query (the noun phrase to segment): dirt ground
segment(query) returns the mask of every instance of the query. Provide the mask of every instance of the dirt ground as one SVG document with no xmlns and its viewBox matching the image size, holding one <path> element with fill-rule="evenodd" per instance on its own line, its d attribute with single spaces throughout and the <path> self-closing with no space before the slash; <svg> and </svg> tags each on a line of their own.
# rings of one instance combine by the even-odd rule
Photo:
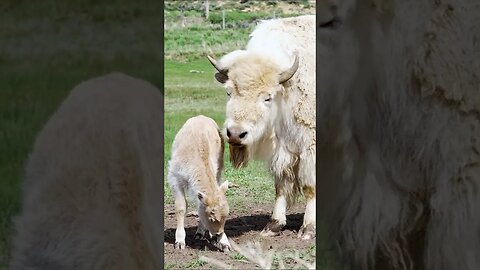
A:
<svg viewBox="0 0 480 270">
<path fill-rule="evenodd" d="M 271 250 L 280 251 L 275 254 L 283 254 L 282 252 L 298 250 L 303 255 L 305 260 L 313 263 L 315 252 L 312 248 L 315 244 L 315 239 L 307 240 L 302 240 L 297 238 L 296 234 L 303 222 L 303 214 L 304 208 L 302 204 L 297 204 L 292 208 L 287 211 L 287 224 L 279 236 L 267 237 L 260 237 L 260 232 L 269 221 L 273 205 L 269 204 L 261 205 L 257 204 L 253 204 L 246 208 L 251 210 L 248 214 L 239 212 L 231 211 L 225 226 L 225 231 L 230 241 L 232 240 L 240 246 L 244 246 L 249 242 L 259 242 L 264 251 Z M 198 217 L 194 213 L 188 214 L 185 220 L 186 240 L 186 248 L 183 250 L 174 250 L 176 221 L 175 216 L 174 206 L 166 204 L 165 209 L 165 265 L 167 269 L 183 269 L 187 268 L 204 269 L 219 268 L 209 263 L 202 264 L 198 259 L 200 255 L 216 259 L 234 267 L 236 269 L 259 269 L 259 267 L 234 251 L 224 253 L 218 250 L 205 240 L 193 240 L 198 222 Z M 300 266 L 294 259 L 283 256 L 284 266 L 289 269 L 296 268 Z M 306 252 L 310 249 L 311 252 Z"/>
</svg>

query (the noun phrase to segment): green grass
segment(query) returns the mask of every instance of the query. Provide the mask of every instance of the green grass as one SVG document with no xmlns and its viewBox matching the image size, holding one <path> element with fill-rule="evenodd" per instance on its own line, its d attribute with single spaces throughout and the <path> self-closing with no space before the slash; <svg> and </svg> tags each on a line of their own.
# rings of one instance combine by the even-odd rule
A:
<svg viewBox="0 0 480 270">
<path fill-rule="evenodd" d="M 236 29 L 214 29 L 208 26 L 201 25 L 188 28 L 178 28 L 167 30 L 165 32 L 165 58 L 187 62 L 204 58 L 207 53 L 212 53 L 217 56 L 222 55 L 233 50 L 245 47 L 248 40 L 248 36 L 253 27 Z M 231 36 L 235 37 L 233 40 Z"/>
<path fill-rule="evenodd" d="M 207 263 L 201 260 L 197 257 L 197 259 L 190 261 L 186 266 L 187 269 L 199 269 L 197 268 L 202 267 Z"/>
<path fill-rule="evenodd" d="M 158 15 L 162 10 L 162 4 L 146 0 L 139 1 L 112 0 L 92 5 L 93 1 L 86 0 L 72 1 L 49 0 L 43 1 L 26 0 L 22 1 L 5 0 L 0 3 L 0 76 L 0 269 L 5 268 L 9 257 L 10 240 L 13 232 L 11 219 L 20 211 L 20 201 L 21 181 L 28 155 L 32 148 L 36 136 L 42 127 L 75 85 L 87 79 L 114 71 L 121 71 L 135 77 L 146 79 L 161 89 L 163 83 L 161 70 L 162 60 L 161 39 L 161 19 Z"/>
<path fill-rule="evenodd" d="M 179 267 L 175 264 L 171 264 L 167 262 L 165 262 L 164 267 L 165 270 L 176 269 Z"/>
<path fill-rule="evenodd" d="M 273 13 L 265 12 L 247 12 L 231 11 L 227 11 L 229 12 L 225 12 L 225 21 L 233 25 L 237 25 L 240 23 L 246 22 L 248 23 L 263 19 L 271 18 L 272 14 Z M 212 12 L 210 13 L 208 21 L 214 24 L 221 24 L 222 22 L 222 14 L 221 10 L 216 12 Z"/>
<path fill-rule="evenodd" d="M 233 251 L 229 256 L 233 259 L 237 261 L 248 262 L 248 259 L 243 255 L 235 251 Z"/>
<path fill-rule="evenodd" d="M 226 1 L 221 5 L 215 1 L 210 1 L 210 11 L 209 19 L 205 18 L 204 11 L 202 7 L 203 1 L 165 1 L 165 59 L 180 61 L 185 63 L 203 58 L 207 53 L 219 56 L 236 49 L 244 48 L 249 38 L 249 35 L 259 21 L 273 18 L 290 17 L 305 14 L 304 3 L 309 1 L 297 1 L 298 3 L 290 6 L 294 9 L 288 12 L 284 12 L 277 8 L 278 1 L 248 1 L 244 3 L 240 3 L 237 1 Z M 225 29 L 222 29 L 222 10 L 225 11 Z M 256 6 L 257 10 L 251 10 L 251 6 Z"/>
<path fill-rule="evenodd" d="M 164 118 L 165 158 L 165 178 L 167 174 L 168 162 L 171 156 L 171 145 L 175 135 L 188 118 L 201 114 L 213 118 L 221 128 L 225 119 L 225 107 L 227 96 L 223 88 L 213 79 L 213 68 L 206 58 L 186 63 L 181 63 L 169 60 L 165 60 L 165 114 Z M 274 189 L 273 178 L 266 168 L 264 162 L 258 161 L 251 162 L 248 167 L 240 170 L 233 169 L 229 161 L 228 143 L 225 152 L 225 167 L 224 178 L 240 186 L 236 188 L 232 188 L 227 191 L 227 198 L 232 209 L 239 210 L 245 210 L 245 197 L 251 198 L 249 202 L 273 203 L 274 197 Z M 165 182 L 165 203 L 173 203 L 171 192 L 167 182 Z M 191 73 L 190 70 L 204 71 L 202 73 Z"/>
</svg>

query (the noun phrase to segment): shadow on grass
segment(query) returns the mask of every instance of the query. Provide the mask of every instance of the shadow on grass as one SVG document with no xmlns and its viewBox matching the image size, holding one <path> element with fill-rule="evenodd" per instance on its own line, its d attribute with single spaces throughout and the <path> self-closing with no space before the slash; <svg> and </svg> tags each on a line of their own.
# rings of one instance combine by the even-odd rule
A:
<svg viewBox="0 0 480 270">
<path fill-rule="evenodd" d="M 260 233 L 270 220 L 270 215 L 264 214 L 259 214 L 257 215 L 235 217 L 227 220 L 225 226 L 225 232 L 229 238 L 235 239 L 233 238 L 239 237 L 246 233 L 254 231 Z M 218 250 L 206 240 L 198 240 L 194 239 L 197 226 L 185 227 L 186 235 L 185 242 L 187 246 L 193 249 L 202 250 L 206 248 L 209 250 Z M 282 229 L 282 233 L 285 231 L 290 231 L 297 232 L 300 228 L 303 222 L 303 214 L 296 213 L 296 214 L 287 215 L 287 225 Z M 164 241 L 171 244 L 175 244 L 175 228 L 170 228 L 165 230 L 165 237 Z"/>
</svg>

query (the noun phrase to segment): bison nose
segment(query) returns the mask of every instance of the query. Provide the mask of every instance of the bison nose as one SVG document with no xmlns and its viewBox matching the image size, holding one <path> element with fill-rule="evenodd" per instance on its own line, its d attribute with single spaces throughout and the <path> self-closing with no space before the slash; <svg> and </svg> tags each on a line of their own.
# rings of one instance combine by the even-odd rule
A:
<svg viewBox="0 0 480 270">
<path fill-rule="evenodd" d="M 228 142 L 229 143 L 233 145 L 240 145 L 242 144 L 242 140 L 247 136 L 248 132 L 236 132 L 227 128 L 227 132 Z"/>
</svg>

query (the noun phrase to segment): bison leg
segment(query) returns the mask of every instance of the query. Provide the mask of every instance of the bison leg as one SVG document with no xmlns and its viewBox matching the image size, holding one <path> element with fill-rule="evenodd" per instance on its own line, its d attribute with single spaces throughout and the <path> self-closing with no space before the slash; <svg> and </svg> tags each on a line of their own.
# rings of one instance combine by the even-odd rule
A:
<svg viewBox="0 0 480 270">
<path fill-rule="evenodd" d="M 305 210 L 303 223 L 298 233 L 298 237 L 304 239 L 311 239 L 315 237 L 316 231 L 316 189 L 315 185 L 316 181 L 315 168 L 315 152 L 307 152 L 302 156 L 300 158 L 298 173 L 298 183 L 301 183 L 302 190 L 306 200 L 306 206 Z"/>
<path fill-rule="evenodd" d="M 186 198 L 184 192 L 184 191 L 179 188 L 178 188 L 174 190 L 175 204 L 175 210 L 177 222 L 177 225 L 175 237 L 175 248 L 180 249 L 184 249 L 185 247 L 185 240 L 186 232 L 185 234 L 184 224 L 185 214 L 187 209 L 187 205 Z"/>
<path fill-rule="evenodd" d="M 227 252 L 231 250 L 232 249 L 227 237 L 225 233 L 222 233 L 218 242 L 219 247 L 223 252 Z"/>
<path fill-rule="evenodd" d="M 281 230 L 286 224 L 286 213 L 287 201 L 285 196 L 281 190 L 281 185 L 276 185 L 276 198 L 275 205 L 271 219 L 271 220 L 265 227 L 261 233 L 262 236 L 270 236 L 279 235 Z"/>
<path fill-rule="evenodd" d="M 225 233 L 220 233 L 222 234 L 212 236 L 211 243 L 220 250 L 224 252 L 227 252 L 232 250 L 231 246 L 227 237 Z"/>
<path fill-rule="evenodd" d="M 298 233 L 298 237 L 304 239 L 311 239 L 315 237 L 316 231 L 316 203 L 315 186 L 307 186 L 307 185 L 303 187 L 303 191 L 307 202 L 305 211 L 303 224 L 300 229 Z"/>
</svg>

